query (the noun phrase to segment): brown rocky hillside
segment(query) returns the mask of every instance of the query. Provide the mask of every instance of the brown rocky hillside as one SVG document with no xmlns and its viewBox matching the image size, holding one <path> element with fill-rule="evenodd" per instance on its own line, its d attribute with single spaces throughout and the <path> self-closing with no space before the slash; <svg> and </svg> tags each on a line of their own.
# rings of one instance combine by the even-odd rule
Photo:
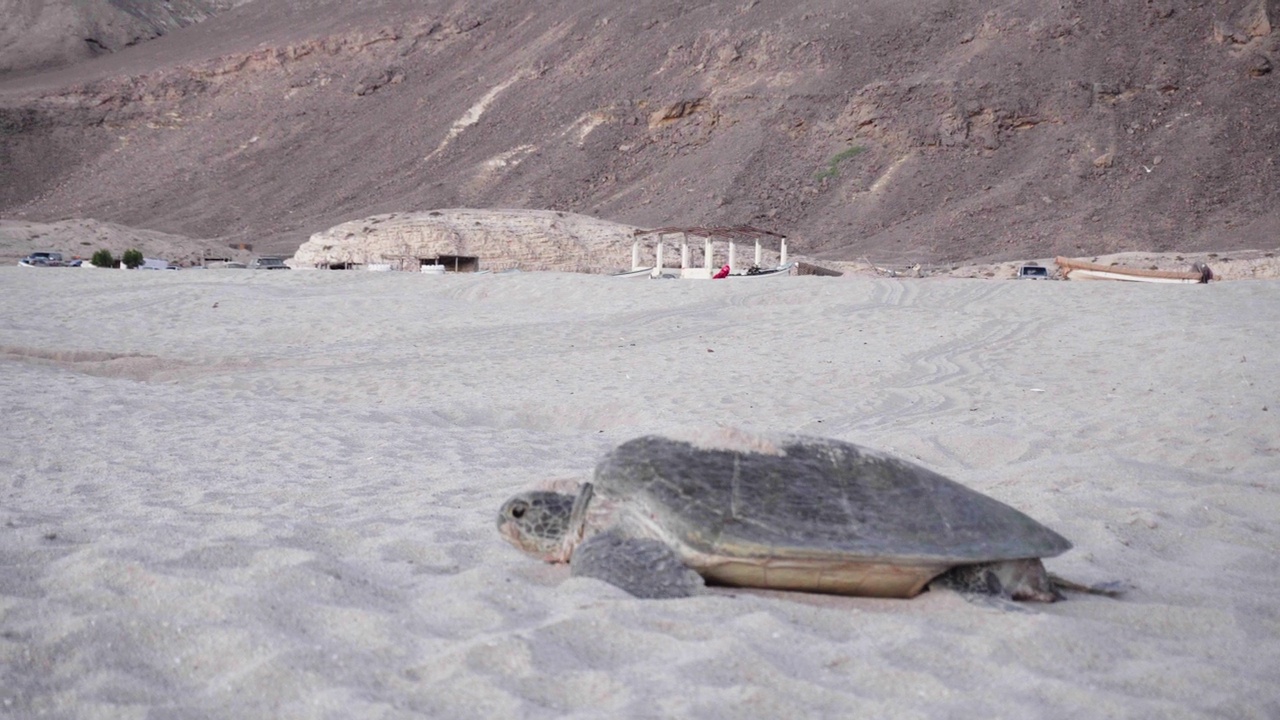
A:
<svg viewBox="0 0 1280 720">
<path fill-rule="evenodd" d="M 344 0 L 189 1 L 158 38 L 111 47 L 77 62 L 58 26 L 30 22 L 23 43 L 1 45 L 0 106 L 0 217 L 29 222 L 87 218 L 193 237 L 252 243 L 262 252 L 291 253 L 313 232 L 375 213 L 466 207 L 558 209 L 638 225 L 751 223 L 789 234 L 794 251 L 819 257 L 894 263 L 1280 246 L 1280 0 L 1003 0 L 867 0 L 689 2 Z M 9 0 L 8 6 L 63 11 L 86 4 L 69 0 Z M 137 2 L 101 2 L 138 21 Z M 29 68 L 56 62 L 64 66 L 39 74 Z"/>
<path fill-rule="evenodd" d="M 0 0 L 0 17 L 5 18 L 0 28 L 0 73 L 29 73 L 56 68 L 117 51 L 200 21 L 251 0 L 62 0 Z"/>
</svg>

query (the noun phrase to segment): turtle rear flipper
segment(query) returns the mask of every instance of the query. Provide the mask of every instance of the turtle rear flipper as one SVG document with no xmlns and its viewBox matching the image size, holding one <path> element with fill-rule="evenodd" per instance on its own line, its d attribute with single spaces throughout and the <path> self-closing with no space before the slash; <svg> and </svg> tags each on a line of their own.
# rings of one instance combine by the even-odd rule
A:
<svg viewBox="0 0 1280 720">
<path fill-rule="evenodd" d="M 1064 591 L 1102 596 L 1112 598 L 1119 598 L 1132 589 L 1131 585 L 1123 581 L 1110 581 L 1089 585 L 1084 584 L 1069 580 L 1050 572 L 1049 577 L 1055 588 Z"/>
<path fill-rule="evenodd" d="M 1034 559 L 1000 561 L 957 566 L 934 579 L 929 585 L 954 590 L 963 593 L 994 596 L 1008 599 L 1052 602 L 1063 599 L 1056 584 L 1049 576 L 1040 560 Z"/>
<path fill-rule="evenodd" d="M 671 548 L 656 540 L 627 537 L 616 530 L 593 535 L 585 540 L 574 550 L 570 563 L 571 575 L 595 578 L 614 585 L 639 598 L 672 598 L 693 596 L 703 588 L 704 582 L 700 575 L 687 567 Z"/>
</svg>

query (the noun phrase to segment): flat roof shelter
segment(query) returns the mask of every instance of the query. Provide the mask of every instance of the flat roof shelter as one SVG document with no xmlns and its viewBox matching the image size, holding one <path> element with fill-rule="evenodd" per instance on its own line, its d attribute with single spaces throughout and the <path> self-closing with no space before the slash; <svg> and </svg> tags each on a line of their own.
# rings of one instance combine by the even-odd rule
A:
<svg viewBox="0 0 1280 720">
<path fill-rule="evenodd" d="M 478 257 L 474 256 L 448 255 L 439 255 L 433 258 L 419 258 L 420 266 L 443 266 L 446 272 L 474 273 L 480 270 L 480 261 Z"/>
<path fill-rule="evenodd" d="M 776 240 L 778 244 L 778 269 L 787 265 L 786 236 L 769 230 L 747 225 L 732 226 L 714 226 L 662 227 L 649 230 L 636 229 L 632 250 L 632 273 L 638 273 L 646 268 L 641 263 L 641 243 L 651 239 L 655 244 L 654 259 L 650 275 L 658 278 L 663 273 L 665 236 L 678 234 L 681 260 L 680 269 L 680 278 L 710 279 L 719 268 L 715 263 L 715 240 L 727 242 L 726 264 L 730 265 L 730 273 L 735 273 L 739 269 L 736 256 L 736 242 L 755 241 L 754 267 L 760 268 L 763 260 L 762 240 Z M 690 254 L 689 236 L 703 239 L 703 267 L 692 267 Z"/>
</svg>

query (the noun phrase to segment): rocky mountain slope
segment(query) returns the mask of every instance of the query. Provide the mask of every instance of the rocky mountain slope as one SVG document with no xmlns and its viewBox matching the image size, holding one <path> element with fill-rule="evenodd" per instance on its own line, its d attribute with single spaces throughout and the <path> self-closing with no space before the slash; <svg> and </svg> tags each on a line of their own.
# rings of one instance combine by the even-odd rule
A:
<svg viewBox="0 0 1280 720">
<path fill-rule="evenodd" d="M 52 0 L 0 0 L 0 15 L 5 21 L 0 27 L 0 74 L 48 70 L 111 53 L 206 19 L 217 13 L 245 3 L 250 0 Z"/>
<path fill-rule="evenodd" d="M 1155 0 L 1115 3 L 1100 0 L 742 1 L 704 3 L 586 0 L 444 2 L 408 0 L 253 0 L 161 37 L 48 73 L 0 75 L 0 217 L 29 221 L 85 217 L 289 254 L 316 231 L 372 214 L 456 207 L 556 209 L 637 225 L 750 223 L 787 233 L 794 251 L 822 258 L 904 263 L 1280 245 L 1280 71 L 1279 0 Z"/>
</svg>

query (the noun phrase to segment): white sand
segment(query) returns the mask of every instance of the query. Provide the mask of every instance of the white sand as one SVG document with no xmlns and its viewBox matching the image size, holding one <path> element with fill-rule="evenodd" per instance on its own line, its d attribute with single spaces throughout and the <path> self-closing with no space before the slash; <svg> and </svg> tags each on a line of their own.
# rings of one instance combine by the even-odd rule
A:
<svg viewBox="0 0 1280 720">
<path fill-rule="evenodd" d="M 82 718 L 700 717 L 1277 718 L 1280 706 L 1280 282 L 1246 281 L 1193 286 L 955 280 L 796 278 L 717 282 L 628 280 L 557 274 L 434 277 L 385 273 L 194 271 L 159 273 L 0 268 L 0 403 L 0 716 Z M 543 479 L 586 475 L 607 447 L 639 434 L 718 424 L 840 437 L 911 458 L 1028 512 L 1076 542 L 1049 569 L 1083 582 L 1124 579 L 1136 586 L 1122 601 L 1087 596 L 1010 612 L 937 591 L 906 602 L 722 589 L 690 600 L 644 601 L 521 556 L 495 533 L 495 510 L 511 492 Z"/>
</svg>

